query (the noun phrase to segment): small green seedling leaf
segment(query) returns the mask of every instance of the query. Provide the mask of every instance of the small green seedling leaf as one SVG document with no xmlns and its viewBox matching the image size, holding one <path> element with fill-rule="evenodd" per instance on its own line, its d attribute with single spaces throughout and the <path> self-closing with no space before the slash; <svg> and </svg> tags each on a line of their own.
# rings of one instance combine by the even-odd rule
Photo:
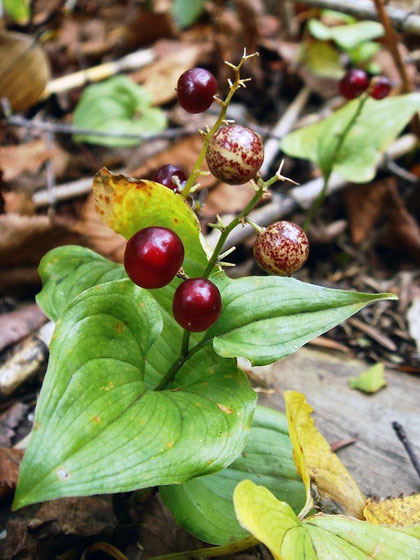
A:
<svg viewBox="0 0 420 560">
<path fill-rule="evenodd" d="M 335 559 L 368 560 L 395 560 L 400 557 L 406 560 L 415 560 L 420 557 L 420 525 L 402 528 L 381 526 L 339 515 L 327 515 L 319 514 L 300 521 L 287 503 L 281 502 L 266 488 L 258 486 L 248 479 L 239 483 L 234 492 L 234 503 L 236 514 L 241 525 L 268 547 L 276 560 L 331 560 Z"/>
<path fill-rule="evenodd" d="M 315 19 L 311 19 L 308 23 L 309 32 L 318 40 L 325 41 L 333 40 L 337 45 L 343 49 L 348 50 L 366 42 L 383 36 L 384 32 L 383 27 L 380 23 L 372 21 L 363 21 L 349 24 L 330 27 Z"/>
<path fill-rule="evenodd" d="M 211 475 L 196 478 L 182 485 L 160 487 L 160 493 L 164 502 L 171 511 L 179 524 L 199 539 L 212 544 L 225 544 L 246 536 L 248 532 L 239 525 L 235 515 L 232 496 L 237 483 L 247 478 L 267 486 L 279 500 L 286 500 L 295 512 L 299 512 L 305 501 L 305 491 L 293 462 L 291 445 L 285 415 L 265 407 L 257 406 L 253 420 L 250 435 L 245 448 L 239 456 L 227 469 Z"/>
<path fill-rule="evenodd" d="M 416 112 L 420 110 L 420 94 L 414 93 L 384 99 L 379 101 L 371 99 L 367 100 L 357 121 L 347 136 L 334 162 L 333 160 L 336 147 L 341 135 L 357 110 L 358 100 L 350 102 L 329 117 L 318 123 L 288 134 L 281 142 L 281 147 L 289 156 L 312 160 L 318 166 L 325 175 L 331 167 L 347 181 L 359 183 L 368 182 L 374 178 L 376 166 L 380 159 L 381 155 L 400 133 Z"/>
<path fill-rule="evenodd" d="M 183 483 L 196 476 L 217 472 L 231 463 L 243 449 L 249 433 L 256 395 L 251 389 L 248 380 L 232 360 L 221 360 L 209 347 L 197 353 L 187 366 L 181 369 L 171 389 L 158 392 L 148 389 L 146 359 L 156 351 L 155 356 L 171 352 L 166 343 L 171 334 L 166 324 L 166 334 L 159 336 L 163 326 L 160 307 L 149 292 L 134 285 L 129 279 L 106 282 L 86 290 L 68 304 L 57 323 L 50 349 L 50 362 L 36 410 L 33 432 L 22 465 L 14 503 L 15 509 L 37 502 L 68 496 L 77 496 L 128 491 L 157 485 Z"/>
<path fill-rule="evenodd" d="M 357 377 L 350 379 L 350 387 L 367 393 L 375 393 L 383 387 L 387 385 L 384 377 L 384 365 L 381 363 L 377 363 L 370 368 L 363 372 Z"/>
<path fill-rule="evenodd" d="M 104 132 L 132 134 L 149 134 L 161 132 L 166 128 L 166 118 L 161 108 L 152 108 L 150 94 L 125 76 L 115 76 L 99 84 L 94 84 L 85 88 L 74 112 L 74 125 L 81 128 Z M 105 136 L 99 136 L 92 134 L 77 134 L 72 137 L 77 142 L 85 142 L 113 147 L 135 146 L 141 143 L 141 139 Z"/>
<path fill-rule="evenodd" d="M 30 0 L 2 0 L 3 6 L 5 11 L 11 19 L 20 25 L 24 25 L 28 24 L 31 15 Z"/>
<path fill-rule="evenodd" d="M 182 29 L 186 28 L 192 25 L 200 16 L 203 11 L 204 7 L 204 0 L 174 0 L 172 3 L 172 13 L 175 20 L 179 27 Z"/>
<path fill-rule="evenodd" d="M 325 78 L 339 79 L 343 76 L 344 70 L 340 61 L 340 54 L 333 46 L 328 43 L 321 41 L 316 41 L 312 40 L 305 43 L 302 49 L 301 58 L 301 62 L 305 64 L 311 72 Z"/>
<path fill-rule="evenodd" d="M 236 280 L 225 281 L 220 287 L 223 300 L 223 310 L 218 322 L 205 334 L 205 340 L 213 339 L 214 350 L 222 357 L 244 357 L 250 360 L 253 365 L 266 365 L 292 353 L 309 341 L 332 328 L 358 311 L 368 304 L 378 300 L 397 299 L 394 294 L 369 294 L 324 288 L 301 282 L 292 278 L 272 277 L 249 277 Z"/>
<path fill-rule="evenodd" d="M 182 240 L 185 250 L 184 271 L 191 276 L 200 276 L 208 262 L 201 240 L 200 226 L 197 217 L 183 197 L 160 184 L 152 181 L 131 179 L 123 175 L 112 174 L 106 168 L 102 168 L 96 175 L 93 184 L 93 188 L 95 195 L 95 206 L 99 216 L 104 223 L 116 232 L 128 239 L 139 230 L 151 226 L 157 226 L 166 227 L 176 232 Z"/>
</svg>

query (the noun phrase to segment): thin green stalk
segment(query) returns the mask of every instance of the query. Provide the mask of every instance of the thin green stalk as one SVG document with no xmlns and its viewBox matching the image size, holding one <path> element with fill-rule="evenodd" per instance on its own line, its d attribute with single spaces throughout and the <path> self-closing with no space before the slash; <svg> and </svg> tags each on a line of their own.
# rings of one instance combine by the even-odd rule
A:
<svg viewBox="0 0 420 560">
<path fill-rule="evenodd" d="M 196 162 L 190 175 L 182 191 L 182 195 L 185 199 L 190 194 L 191 189 L 195 184 L 201 172 L 201 166 L 205 158 L 208 146 L 212 137 L 219 128 L 225 119 L 228 106 L 234 94 L 241 85 L 244 85 L 245 80 L 241 80 L 240 75 L 240 70 L 243 64 L 246 60 L 255 55 L 250 55 L 248 56 L 244 55 L 238 65 L 236 66 L 229 64 L 235 72 L 235 79 L 231 86 L 227 97 L 223 100 L 218 100 L 221 106 L 221 111 L 217 120 L 211 128 L 205 135 L 204 142 Z"/>
<path fill-rule="evenodd" d="M 231 221 L 229 225 L 224 229 L 222 231 L 216 246 L 210 259 L 202 276 L 207 279 L 212 272 L 216 264 L 221 251 L 230 233 L 251 211 L 262 196 L 266 188 L 265 182 L 257 191 L 249 203 L 239 215 Z"/>
<path fill-rule="evenodd" d="M 185 347 L 184 345 L 186 340 L 188 344 L 188 342 L 190 333 L 188 331 L 184 331 L 181 355 L 178 357 L 161 380 L 154 390 L 157 391 L 162 390 L 174 379 L 176 374 L 185 362 L 192 356 L 211 342 L 211 340 L 207 340 L 199 343 L 193 347 L 190 351 L 185 354 L 183 352 Z"/>
<path fill-rule="evenodd" d="M 211 558 L 235 554 L 259 544 L 259 542 L 254 536 L 250 536 L 243 539 L 224 545 L 199 549 L 159 556 L 151 558 L 151 560 L 191 560 L 205 558 Z"/>
<path fill-rule="evenodd" d="M 358 118 L 369 95 L 365 94 L 359 98 L 359 102 L 356 111 L 346 126 L 343 132 L 340 136 L 331 158 L 331 162 L 324 174 L 324 180 L 322 189 L 315 200 L 308 214 L 303 227 L 304 231 L 308 231 L 313 219 L 318 212 L 324 201 L 333 169 L 342 147 L 348 135 Z"/>
</svg>

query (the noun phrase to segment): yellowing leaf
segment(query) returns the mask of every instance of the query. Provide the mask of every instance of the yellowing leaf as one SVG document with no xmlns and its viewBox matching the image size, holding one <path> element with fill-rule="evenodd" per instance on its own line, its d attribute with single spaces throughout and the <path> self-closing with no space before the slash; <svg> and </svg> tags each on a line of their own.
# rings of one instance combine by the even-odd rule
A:
<svg viewBox="0 0 420 560">
<path fill-rule="evenodd" d="M 158 183 L 145 180 L 135 180 L 125 176 L 111 173 L 106 168 L 102 168 L 95 176 L 93 186 L 95 197 L 95 207 L 102 221 L 116 232 L 128 239 L 139 230 L 151 226 L 157 226 L 166 227 L 176 232 L 183 242 L 185 250 L 185 258 L 183 268 L 188 275 L 195 276 L 201 275 L 207 261 L 206 255 L 200 240 L 200 229 L 198 219 L 183 197 Z"/>
<path fill-rule="evenodd" d="M 319 493 L 323 498 L 333 502 L 346 512 L 356 518 L 363 519 L 363 510 L 365 503 L 365 498 L 353 478 L 338 458 L 331 450 L 327 441 L 316 428 L 311 415 L 313 408 L 307 403 L 303 394 L 295 391 L 286 391 L 284 395 L 286 404 L 286 413 L 288 421 L 290 438 L 293 446 L 293 456 L 297 470 L 301 476 L 305 486 L 307 498 L 305 506 L 300 513 L 301 518 L 312 510 L 313 502 L 311 495 L 311 483 L 315 484 Z"/>
<path fill-rule="evenodd" d="M 384 376 L 384 365 L 381 363 L 377 363 L 370 368 L 360 374 L 359 377 L 350 379 L 350 387 L 354 389 L 358 389 L 364 392 L 369 393 L 374 393 L 383 387 L 387 385 Z"/>
<path fill-rule="evenodd" d="M 370 522 L 376 524 L 384 524 L 398 526 L 408 526 L 420 523 L 420 494 L 410 496 L 394 498 L 381 501 L 375 501 L 368 498 L 364 511 L 365 518 Z"/>
<path fill-rule="evenodd" d="M 302 522 L 296 517 L 288 504 L 279 501 L 265 488 L 246 480 L 239 483 L 235 489 L 233 499 L 237 517 L 242 526 L 268 547 L 276 560 L 418 560 L 420 556 L 420 541 L 417 527 L 393 528 L 376 525 L 339 515 L 326 515 L 320 514 L 310 517 Z"/>
</svg>

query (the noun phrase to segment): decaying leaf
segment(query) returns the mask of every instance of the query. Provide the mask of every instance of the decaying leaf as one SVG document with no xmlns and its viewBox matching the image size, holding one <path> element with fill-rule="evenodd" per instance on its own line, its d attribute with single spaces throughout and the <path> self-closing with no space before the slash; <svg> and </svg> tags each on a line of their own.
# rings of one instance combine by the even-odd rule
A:
<svg viewBox="0 0 420 560">
<path fill-rule="evenodd" d="M 394 498 L 380 501 L 376 501 L 368 498 L 364 511 L 365 518 L 371 523 L 378 524 L 384 524 L 396 526 L 408 526 L 420 523 L 420 494 Z"/>
<path fill-rule="evenodd" d="M 353 478 L 338 458 L 331 450 L 327 441 L 316 428 L 311 415 L 313 408 L 307 403 L 303 394 L 295 391 L 286 391 L 284 395 L 290 436 L 293 447 L 293 457 L 298 471 L 305 485 L 307 497 L 306 503 L 300 514 L 301 518 L 313 508 L 313 500 L 311 494 L 311 484 L 315 485 L 322 498 L 329 500 L 341 507 L 347 513 L 359 519 L 363 519 L 363 510 L 365 503 L 365 499 Z"/>
<path fill-rule="evenodd" d="M 58 148 L 48 149 L 44 139 L 40 139 L 17 145 L 0 147 L 0 166 L 3 172 L 3 181 L 10 181 L 16 178 L 23 172 L 29 171 L 31 173 L 38 171 L 42 164 L 50 158 L 58 153 Z"/>
<path fill-rule="evenodd" d="M 384 376 L 384 365 L 381 363 L 377 363 L 370 368 L 364 371 L 357 377 L 350 379 L 350 387 L 354 389 L 358 389 L 364 392 L 369 393 L 374 393 L 383 387 L 387 385 Z"/>
<path fill-rule="evenodd" d="M 4 486 L 13 487 L 16 485 L 18 477 L 19 466 L 23 455 L 23 450 L 8 448 L 0 448 L 0 496 L 4 487 Z"/>
</svg>

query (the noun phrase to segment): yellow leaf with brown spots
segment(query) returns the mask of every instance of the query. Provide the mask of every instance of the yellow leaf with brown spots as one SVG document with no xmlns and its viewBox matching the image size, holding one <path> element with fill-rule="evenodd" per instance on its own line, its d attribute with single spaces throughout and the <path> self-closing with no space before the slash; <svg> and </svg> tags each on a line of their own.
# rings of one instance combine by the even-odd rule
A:
<svg viewBox="0 0 420 560">
<path fill-rule="evenodd" d="M 363 510 L 366 500 L 353 478 L 338 458 L 331 450 L 327 441 L 317 429 L 311 414 L 314 409 L 307 403 L 304 395 L 295 391 L 286 391 L 284 395 L 290 437 L 293 447 L 293 457 L 297 470 L 305 485 L 307 499 L 305 505 L 300 513 L 301 518 L 313 508 L 313 501 L 311 493 L 311 484 L 315 485 L 322 499 L 332 502 L 341 510 L 358 519 L 364 519 Z"/>
<path fill-rule="evenodd" d="M 383 524 L 397 526 L 408 526 L 420 523 L 420 494 L 410 496 L 393 498 L 381 501 L 376 501 L 368 498 L 364 511 L 365 518 L 370 522 L 376 524 Z"/>
<path fill-rule="evenodd" d="M 102 168 L 95 176 L 93 184 L 96 210 L 102 221 L 113 230 L 128 239 L 135 233 L 144 228 L 152 226 L 159 226 L 168 228 L 176 232 L 182 240 L 185 250 L 185 258 L 183 268 L 188 275 L 194 276 L 201 275 L 207 262 L 206 254 L 201 241 L 200 227 L 197 217 L 182 196 L 156 182 L 145 180 L 136 180 L 125 176 L 111 173 L 106 168 Z"/>
</svg>

